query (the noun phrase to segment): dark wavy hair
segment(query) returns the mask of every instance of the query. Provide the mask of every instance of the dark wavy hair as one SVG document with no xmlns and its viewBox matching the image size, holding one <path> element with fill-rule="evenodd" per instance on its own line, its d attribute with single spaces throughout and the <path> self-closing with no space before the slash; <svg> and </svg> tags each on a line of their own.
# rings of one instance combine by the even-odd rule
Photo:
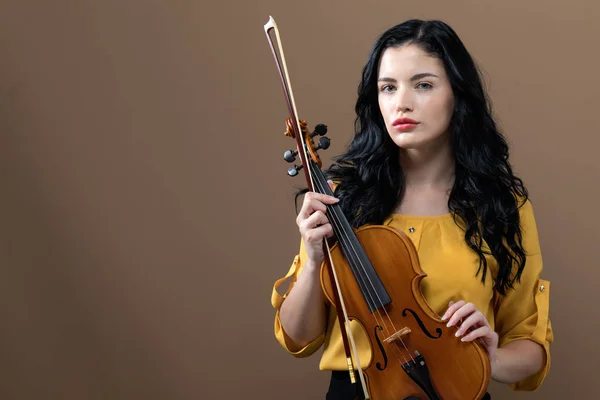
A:
<svg viewBox="0 0 600 400">
<path fill-rule="evenodd" d="M 340 205 L 352 226 L 357 228 L 366 224 L 381 224 L 394 210 L 402 199 L 405 183 L 399 161 L 400 152 L 388 134 L 378 104 L 378 91 L 377 82 L 379 61 L 385 49 L 413 43 L 431 55 L 439 58 L 443 63 L 455 97 L 455 106 L 450 123 L 450 132 L 455 164 L 455 179 L 449 198 L 448 205 L 456 223 L 463 228 L 465 241 L 478 254 L 480 262 L 476 275 L 482 271 L 481 282 L 485 281 L 488 267 L 485 254 L 490 254 L 497 260 L 499 267 L 494 288 L 502 295 L 520 278 L 526 259 L 522 243 L 519 213 L 519 198 L 524 203 L 529 197 L 521 179 L 513 174 L 508 158 L 508 145 L 493 119 L 489 100 L 484 90 L 480 73 L 471 56 L 453 29 L 442 21 L 410 20 L 391 28 L 381 35 L 375 43 L 363 70 L 356 105 L 355 133 L 346 153 L 336 158 L 325 174 L 338 183 L 334 195 L 340 199 Z"/>
</svg>

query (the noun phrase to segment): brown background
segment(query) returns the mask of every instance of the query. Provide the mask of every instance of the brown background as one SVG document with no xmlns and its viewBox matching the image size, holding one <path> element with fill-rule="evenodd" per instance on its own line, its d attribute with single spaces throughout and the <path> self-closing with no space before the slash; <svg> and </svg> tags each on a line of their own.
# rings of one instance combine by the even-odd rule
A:
<svg viewBox="0 0 600 400">
<path fill-rule="evenodd" d="M 294 143 L 282 135 L 286 110 L 273 59 L 262 27 L 273 14 L 280 28 L 300 114 L 311 126 L 326 122 L 333 145 L 322 157 L 338 155 L 351 136 L 356 88 L 370 45 L 383 30 L 408 18 L 441 18 L 452 24 L 484 70 L 498 120 L 511 142 L 513 163 L 532 193 L 545 259 L 545 278 L 552 282 L 551 315 L 556 336 L 551 373 L 539 392 L 513 395 L 505 386 L 493 385 L 494 399 L 576 399 L 597 397 L 600 351 L 597 343 L 599 295 L 597 186 L 600 176 L 598 161 L 599 58 L 598 51 L 600 4 L 596 1 L 488 1 L 301 1 L 212 2 L 137 0 L 2 0 L 0 20 L 0 399 L 313 399 L 324 398 L 328 376 L 317 371 L 318 356 L 299 361 L 286 354 L 273 339 L 272 282 L 285 274 L 299 244 L 292 199 L 293 187 L 304 182 L 287 178 L 282 153 Z"/>
</svg>

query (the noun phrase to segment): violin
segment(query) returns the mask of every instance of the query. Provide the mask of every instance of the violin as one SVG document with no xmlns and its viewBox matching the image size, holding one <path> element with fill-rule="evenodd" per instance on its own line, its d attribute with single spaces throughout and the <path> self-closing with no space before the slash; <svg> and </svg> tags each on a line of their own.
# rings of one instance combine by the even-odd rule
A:
<svg viewBox="0 0 600 400">
<path fill-rule="evenodd" d="M 404 232 L 388 226 L 378 225 L 366 225 L 357 229 L 352 228 L 339 205 L 327 205 L 326 215 L 334 230 L 334 243 L 324 239 L 323 244 L 325 258 L 320 269 L 320 282 L 326 298 L 335 308 L 343 341 L 351 383 L 357 387 L 359 381 L 365 399 L 382 400 L 397 400 L 412 397 L 433 400 L 479 400 L 485 395 L 491 376 L 490 356 L 479 341 L 463 342 L 455 336 L 456 326 L 448 327 L 428 305 L 420 289 L 420 282 L 427 276 L 420 266 L 418 254 L 412 241 Z M 311 134 L 305 120 L 299 120 L 277 26 L 271 16 L 264 27 L 276 63 L 290 115 L 286 120 L 286 136 L 296 140 L 296 151 L 288 150 L 283 155 L 287 162 L 294 163 L 298 155 L 302 164 L 290 167 L 287 175 L 296 176 L 303 170 L 309 190 L 333 196 L 324 174 L 318 150 L 329 148 L 330 141 L 325 135 L 327 127 L 320 123 Z M 371 363 L 361 366 L 350 326 L 351 320 L 359 323 L 367 333 L 372 353 Z M 275 32 L 280 61 L 271 36 L 270 31 Z M 320 136 L 319 143 L 315 144 L 315 136 Z"/>
</svg>

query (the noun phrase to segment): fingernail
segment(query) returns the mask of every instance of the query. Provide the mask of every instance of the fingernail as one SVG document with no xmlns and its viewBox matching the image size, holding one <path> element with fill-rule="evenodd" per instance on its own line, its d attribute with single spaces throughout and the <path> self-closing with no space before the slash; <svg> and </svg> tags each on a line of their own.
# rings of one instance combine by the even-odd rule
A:
<svg viewBox="0 0 600 400">
<path fill-rule="evenodd" d="M 442 316 L 441 320 L 442 318 L 442 322 L 443 321 L 447 319 L 447 313 L 446 313 Z"/>
<path fill-rule="evenodd" d="M 460 335 L 460 331 L 457 331 L 455 334 L 456 337 L 459 337 Z"/>
</svg>

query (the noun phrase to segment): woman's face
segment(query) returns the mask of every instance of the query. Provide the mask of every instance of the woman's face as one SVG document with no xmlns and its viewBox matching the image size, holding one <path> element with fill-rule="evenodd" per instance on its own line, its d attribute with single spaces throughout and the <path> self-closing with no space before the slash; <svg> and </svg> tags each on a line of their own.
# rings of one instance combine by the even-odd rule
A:
<svg viewBox="0 0 600 400">
<path fill-rule="evenodd" d="M 388 48 L 383 53 L 380 62 L 378 76 L 378 102 L 388 133 L 396 145 L 403 149 L 421 149 L 438 144 L 447 139 L 449 124 L 454 110 L 454 95 L 441 60 L 426 53 L 417 45 L 410 44 L 399 47 Z"/>
</svg>

